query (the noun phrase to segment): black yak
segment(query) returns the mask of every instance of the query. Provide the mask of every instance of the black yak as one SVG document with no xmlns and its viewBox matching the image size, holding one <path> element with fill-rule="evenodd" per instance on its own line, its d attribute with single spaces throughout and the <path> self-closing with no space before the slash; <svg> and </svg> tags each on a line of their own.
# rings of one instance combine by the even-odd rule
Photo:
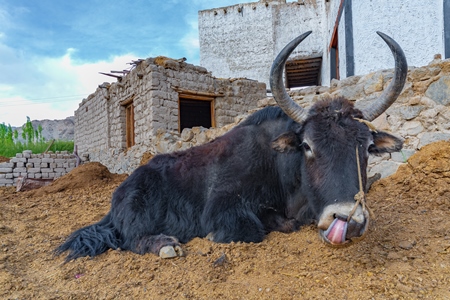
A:
<svg viewBox="0 0 450 300">
<path fill-rule="evenodd" d="M 268 107 L 255 113 L 224 135 L 206 144 L 179 152 L 157 155 L 147 164 L 136 169 L 113 193 L 110 212 L 98 223 L 84 227 L 72 233 L 66 241 L 56 249 L 57 255 L 69 250 L 66 261 L 84 256 L 96 256 L 110 248 L 126 250 L 141 254 L 149 252 L 159 254 L 162 248 L 174 249 L 175 256 L 183 254 L 180 245 L 196 237 L 207 237 L 218 243 L 239 242 L 261 242 L 267 233 L 272 231 L 293 232 L 303 225 L 315 221 L 322 239 L 329 245 L 343 245 L 359 239 L 366 233 L 369 222 L 369 213 L 363 203 L 355 203 L 355 198 L 367 182 L 367 163 L 369 154 L 375 154 L 399 151 L 403 141 L 387 133 L 374 130 L 368 123 L 384 112 L 396 99 L 404 86 L 407 70 L 406 59 L 400 46 L 388 36 L 378 33 L 391 49 L 395 59 L 394 78 L 382 94 L 368 109 L 358 109 L 350 101 L 340 98 L 324 100 L 316 103 L 308 110 L 303 109 L 292 100 L 284 89 L 282 76 L 285 63 L 290 53 L 311 32 L 307 32 L 289 43 L 274 61 L 271 72 L 271 90 L 279 107 Z"/>
</svg>

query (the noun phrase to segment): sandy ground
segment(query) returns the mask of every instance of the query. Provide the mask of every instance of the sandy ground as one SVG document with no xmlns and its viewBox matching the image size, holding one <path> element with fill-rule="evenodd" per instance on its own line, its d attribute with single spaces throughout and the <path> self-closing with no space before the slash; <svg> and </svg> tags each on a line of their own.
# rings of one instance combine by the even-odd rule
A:
<svg viewBox="0 0 450 300">
<path fill-rule="evenodd" d="M 64 256 L 53 257 L 52 252 L 74 229 L 98 221 L 108 211 L 111 193 L 125 177 L 111 174 L 100 164 L 90 163 L 75 169 L 49 186 L 33 191 L 16 193 L 14 188 L 0 188 L 0 299 L 419 299 L 450 299 L 450 142 L 440 142 L 427 146 L 415 155 L 393 176 L 376 182 L 368 195 L 368 202 L 375 214 L 368 236 L 362 241 L 350 247 L 337 249 L 328 247 L 319 241 L 317 230 L 313 226 L 302 228 L 299 232 L 288 234 L 272 233 L 260 244 L 216 244 L 204 239 L 195 239 L 183 246 L 187 256 L 168 260 L 149 254 L 143 256 L 128 252 L 111 250 L 92 259 L 84 258 L 63 264 Z"/>
</svg>

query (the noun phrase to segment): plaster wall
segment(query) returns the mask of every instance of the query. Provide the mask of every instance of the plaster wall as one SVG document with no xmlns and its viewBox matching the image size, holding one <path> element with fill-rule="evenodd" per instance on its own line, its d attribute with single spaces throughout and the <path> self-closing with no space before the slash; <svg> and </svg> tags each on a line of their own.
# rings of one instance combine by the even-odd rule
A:
<svg viewBox="0 0 450 300">
<path fill-rule="evenodd" d="M 295 58 L 322 55 L 321 84 L 328 86 L 330 82 L 330 61 L 329 48 L 333 31 L 341 3 L 346 3 L 339 0 L 306 0 L 289 2 L 283 1 L 262 1 L 206 10 L 199 12 L 200 63 L 218 77 L 244 77 L 254 79 L 268 84 L 270 67 L 275 57 L 285 44 L 298 35 L 309 30 L 314 31 L 294 52 L 290 57 Z M 381 31 L 393 37 L 402 47 L 411 66 L 425 65 L 432 60 L 435 54 L 444 54 L 444 47 L 443 0 L 432 0 L 425 2 L 418 0 L 381 1 L 365 0 L 350 0 L 353 18 L 345 25 L 345 8 L 340 18 L 338 27 L 339 51 L 339 72 L 341 80 L 348 77 L 347 63 L 354 63 L 354 75 L 364 74 L 393 66 L 392 56 L 389 49 L 375 31 Z M 347 56 L 346 34 L 353 39 L 353 55 Z"/>
<path fill-rule="evenodd" d="M 393 67 L 393 59 L 390 51 L 384 42 L 375 32 L 380 31 L 387 34 L 397 41 L 404 51 L 410 66 L 422 66 L 430 62 L 437 53 L 444 55 L 443 12 L 443 0 L 430 0 L 425 2 L 420 0 L 396 1 L 381 0 L 377 1 L 367 0 L 353 0 L 352 4 L 353 10 L 353 30 L 355 75 L 364 74 L 378 70 Z"/>
<path fill-rule="evenodd" d="M 314 31 L 290 57 L 306 57 L 322 55 L 323 45 L 323 17 L 317 12 L 323 10 L 324 4 L 320 1 L 305 1 L 301 4 L 297 2 L 274 1 L 270 2 L 258 2 L 234 5 L 229 7 L 199 11 L 200 65 L 212 71 L 213 76 L 225 78 L 243 77 L 265 82 L 269 86 L 269 75 L 272 62 L 276 55 L 290 40 L 307 31 Z"/>
</svg>

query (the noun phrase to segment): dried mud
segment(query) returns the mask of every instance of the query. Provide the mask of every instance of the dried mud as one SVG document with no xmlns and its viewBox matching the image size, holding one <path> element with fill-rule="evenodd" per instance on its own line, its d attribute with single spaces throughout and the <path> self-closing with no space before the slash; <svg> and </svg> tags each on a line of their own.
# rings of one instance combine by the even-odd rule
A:
<svg viewBox="0 0 450 300">
<path fill-rule="evenodd" d="M 141 256 L 130 252 L 112 250 L 93 258 L 82 258 L 63 265 L 64 256 L 54 257 L 51 252 L 74 230 L 97 221 L 108 211 L 111 193 L 126 176 L 110 174 L 101 164 L 91 163 L 81 166 L 48 186 L 35 191 L 16 193 L 14 188 L 0 188 L 0 298 L 5 299 L 404 299 L 450 299 L 450 142 L 440 142 L 424 147 L 392 176 L 375 183 L 368 195 L 368 203 L 375 213 L 368 236 L 362 241 L 346 248 L 329 248 L 320 241 L 315 227 L 310 226 L 292 234 L 270 233 L 262 243 L 256 244 L 249 243 L 216 244 L 204 239 L 195 239 L 183 246 L 187 256 L 166 260 L 150 254 Z"/>
</svg>

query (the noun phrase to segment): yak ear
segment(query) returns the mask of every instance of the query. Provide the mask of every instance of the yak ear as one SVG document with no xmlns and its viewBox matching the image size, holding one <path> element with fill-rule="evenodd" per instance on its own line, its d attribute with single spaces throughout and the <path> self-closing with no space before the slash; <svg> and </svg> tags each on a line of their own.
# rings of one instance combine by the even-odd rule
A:
<svg viewBox="0 0 450 300">
<path fill-rule="evenodd" d="M 298 136 L 295 132 L 291 131 L 282 134 L 275 139 L 271 144 L 272 148 L 277 151 L 282 153 L 284 152 L 288 152 L 293 151 L 298 149 L 300 144 L 300 140 Z"/>
<path fill-rule="evenodd" d="M 373 144 L 369 146 L 369 150 L 368 148 L 369 153 L 374 154 L 389 153 L 396 152 L 401 150 L 403 145 L 403 141 L 400 139 L 388 133 L 380 131 L 376 132 L 372 132 L 373 138 Z"/>
</svg>

